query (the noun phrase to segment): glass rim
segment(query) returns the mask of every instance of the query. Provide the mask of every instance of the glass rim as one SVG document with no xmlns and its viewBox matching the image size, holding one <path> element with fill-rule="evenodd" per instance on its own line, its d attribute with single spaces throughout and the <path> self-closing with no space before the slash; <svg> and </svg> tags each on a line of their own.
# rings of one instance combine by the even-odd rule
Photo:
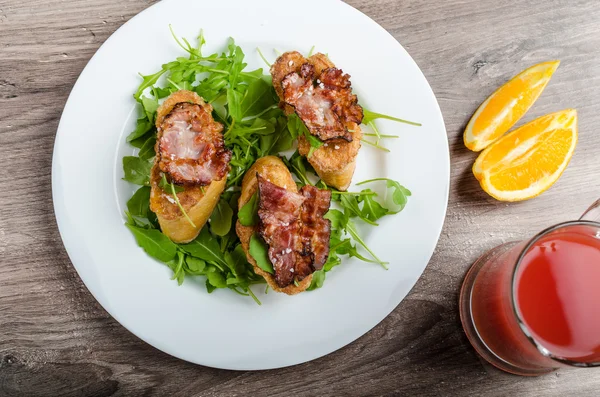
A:
<svg viewBox="0 0 600 397">
<path fill-rule="evenodd" d="M 520 313 L 517 302 L 516 295 L 516 280 L 518 271 L 525 256 L 535 243 L 548 234 L 555 231 L 569 226 L 584 225 L 593 226 L 600 229 L 600 222 L 581 220 L 563 222 L 547 228 L 541 231 L 528 241 L 524 248 L 520 252 L 513 270 L 511 280 L 511 305 L 520 328 L 523 333 L 526 337 L 542 355 L 560 363 L 576 367 L 593 367 L 600 366 L 600 361 L 596 362 L 582 362 L 560 357 L 552 353 L 540 342 L 535 338 L 529 328 L 525 323 Z"/>
</svg>

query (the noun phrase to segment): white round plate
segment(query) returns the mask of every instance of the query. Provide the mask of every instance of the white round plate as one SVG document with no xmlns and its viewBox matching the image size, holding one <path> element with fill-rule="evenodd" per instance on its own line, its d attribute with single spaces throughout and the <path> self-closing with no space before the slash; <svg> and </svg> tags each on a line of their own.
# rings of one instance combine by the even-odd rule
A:
<svg viewBox="0 0 600 397">
<path fill-rule="evenodd" d="M 377 23 L 353 8 L 337 0 L 306 0 L 300 5 L 279 0 L 223 0 L 215 1 L 165 0 L 147 9 L 119 28 L 94 55 L 73 88 L 60 121 L 54 151 L 52 175 L 53 198 L 58 225 L 67 252 L 80 277 L 100 304 L 120 323 L 143 340 L 165 352 L 191 362 L 218 368 L 253 370 L 282 367 L 305 362 L 333 352 L 363 335 L 388 315 L 407 294 L 422 273 L 435 248 L 445 217 L 449 183 L 449 151 L 442 115 L 432 91 L 421 71 L 401 45 Z M 334 63 L 352 76 L 353 87 L 364 105 L 372 110 L 424 123 L 420 128 L 387 121 L 378 122 L 381 132 L 401 136 L 384 142 L 392 150 L 389 154 L 363 144 L 353 181 L 385 176 L 399 181 L 414 193 L 402 213 L 382 219 L 378 227 L 361 229 L 367 243 L 390 266 L 387 271 L 377 265 L 349 258 L 329 273 L 322 289 L 291 296 L 270 292 L 265 295 L 262 287 L 253 289 L 263 305 L 226 289 L 207 294 L 203 279 L 188 278 L 180 288 L 172 279 L 169 268 L 145 255 L 124 225 L 123 206 L 136 187 L 122 181 L 121 157 L 134 151 L 124 140 L 134 126 L 137 113 L 132 95 L 141 81 L 137 73 L 152 74 L 163 64 L 183 54 L 169 33 L 169 23 L 178 35 L 194 39 L 203 28 L 210 52 L 222 49 L 230 35 L 245 50 L 249 70 L 264 66 L 255 49 L 259 46 L 271 62 L 276 56 L 272 49 L 308 52 L 311 47 L 330 56 Z"/>
</svg>

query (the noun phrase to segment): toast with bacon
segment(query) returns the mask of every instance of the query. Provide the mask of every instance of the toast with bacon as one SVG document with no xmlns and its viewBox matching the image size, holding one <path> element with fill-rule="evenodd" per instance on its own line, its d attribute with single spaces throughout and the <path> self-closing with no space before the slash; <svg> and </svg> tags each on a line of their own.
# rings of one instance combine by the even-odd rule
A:
<svg viewBox="0 0 600 397">
<path fill-rule="evenodd" d="M 330 205 L 331 191 L 318 189 L 313 186 L 305 186 L 299 191 L 291 174 L 283 162 L 276 156 L 267 156 L 257 160 L 244 176 L 238 205 L 240 209 L 257 193 L 259 222 L 252 226 L 243 226 L 238 219 L 236 226 L 236 230 L 248 260 L 252 265 L 256 274 L 261 275 L 274 291 L 292 295 L 305 291 L 311 284 L 313 272 L 322 268 L 327 259 L 329 253 L 330 221 L 323 218 Z M 264 240 L 268 248 L 268 256 L 273 268 L 273 274 L 260 268 L 250 253 L 250 238 L 256 233 Z"/>
<path fill-rule="evenodd" d="M 360 127 L 363 117 L 362 108 L 358 105 L 356 95 L 352 94 L 349 76 L 336 67 L 325 54 L 317 53 L 306 59 L 300 52 L 292 51 L 281 54 L 270 69 L 274 87 L 280 99 L 280 104 L 287 116 L 296 113 L 304 123 L 310 133 L 322 141 L 323 145 L 311 153 L 310 141 L 304 135 L 298 136 L 298 149 L 300 154 L 306 157 L 321 179 L 328 185 L 346 191 L 351 182 L 356 166 L 356 158 L 361 145 L 362 132 Z"/>
<path fill-rule="evenodd" d="M 212 118 L 212 106 L 192 91 L 180 90 L 170 95 L 157 110 L 156 125 L 157 129 L 156 156 L 151 172 L 150 184 L 151 188 L 150 208 L 157 216 L 162 232 L 176 243 L 186 243 L 195 239 L 213 211 L 225 187 L 231 152 L 224 147 L 222 132 L 223 126 Z M 175 199 L 170 183 L 177 184 L 176 195 L 189 220 L 184 215 Z M 161 184 L 164 177 L 169 185 Z"/>
</svg>

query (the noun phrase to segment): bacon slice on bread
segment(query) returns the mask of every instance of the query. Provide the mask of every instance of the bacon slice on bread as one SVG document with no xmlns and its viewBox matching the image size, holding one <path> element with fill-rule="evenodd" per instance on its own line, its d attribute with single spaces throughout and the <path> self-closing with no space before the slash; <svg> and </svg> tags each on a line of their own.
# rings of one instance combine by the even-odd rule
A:
<svg viewBox="0 0 600 397">
<path fill-rule="evenodd" d="M 156 156 L 151 172 L 151 188 L 150 209 L 156 214 L 163 233 L 173 241 L 179 243 L 189 242 L 197 236 L 218 202 L 220 196 L 225 187 L 231 153 L 224 145 L 222 132 L 223 126 L 212 119 L 212 106 L 192 91 L 180 90 L 170 95 L 157 110 L 156 125 L 157 129 Z M 169 183 L 173 182 L 184 189 L 176 193 L 177 197 L 194 226 L 186 219 L 177 204 L 170 190 L 165 191 L 159 185 L 164 175 Z"/>
<path fill-rule="evenodd" d="M 360 127 L 363 117 L 362 108 L 358 105 L 356 95 L 352 94 L 350 77 L 332 63 L 325 54 L 318 53 L 306 58 L 297 51 L 283 53 L 270 68 L 274 87 L 280 99 L 280 104 L 287 115 L 296 114 L 302 120 L 311 134 L 325 142 L 309 156 L 311 147 L 309 141 L 303 136 L 298 137 L 298 146 L 300 154 L 308 157 L 308 161 L 325 183 L 340 190 L 346 190 L 349 186 L 356 167 L 356 160 L 361 144 L 362 133 Z"/>
<path fill-rule="evenodd" d="M 239 204 L 239 209 L 248 202 L 254 193 L 258 191 L 258 212 L 259 222 L 253 226 L 244 226 L 238 221 L 236 225 L 236 231 L 240 239 L 248 260 L 253 266 L 256 273 L 264 277 L 270 287 L 276 291 L 294 295 L 307 289 L 311 282 L 313 272 L 322 268 L 328 258 L 330 234 L 330 221 L 323 217 L 329 209 L 332 191 L 318 189 L 312 186 L 305 186 L 299 191 L 288 169 L 278 157 L 266 156 L 256 161 L 244 176 Z M 274 275 L 259 268 L 254 259 L 249 253 L 249 240 L 256 232 L 268 245 L 268 257 L 273 266 Z"/>
</svg>

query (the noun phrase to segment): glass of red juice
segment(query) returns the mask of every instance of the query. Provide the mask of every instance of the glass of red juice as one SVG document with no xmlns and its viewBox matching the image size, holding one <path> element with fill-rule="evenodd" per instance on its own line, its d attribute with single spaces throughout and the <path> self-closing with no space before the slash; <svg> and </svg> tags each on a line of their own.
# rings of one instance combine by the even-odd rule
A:
<svg viewBox="0 0 600 397">
<path fill-rule="evenodd" d="M 504 244 L 493 249 L 482 256 L 473 264 L 465 277 L 460 294 L 460 316 L 465 333 L 473 346 L 482 357 L 498 368 L 517 375 L 534 376 L 550 372 L 562 366 L 588 367 L 600 365 L 600 199 L 577 221 L 566 222 L 548 228 L 529 240 Z"/>
</svg>

